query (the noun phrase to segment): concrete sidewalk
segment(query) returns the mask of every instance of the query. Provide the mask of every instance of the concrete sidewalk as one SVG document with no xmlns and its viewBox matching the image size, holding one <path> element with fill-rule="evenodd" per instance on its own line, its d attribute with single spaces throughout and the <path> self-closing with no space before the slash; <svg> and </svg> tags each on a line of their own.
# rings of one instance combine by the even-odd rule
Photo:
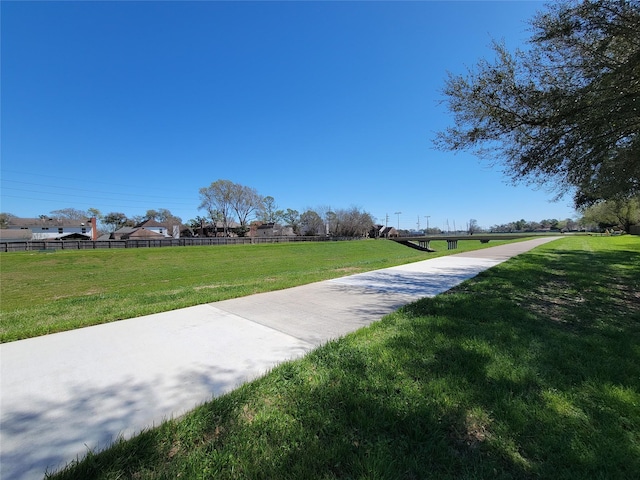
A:
<svg viewBox="0 0 640 480">
<path fill-rule="evenodd" d="M 0 345 L 0 476 L 1 480 L 42 479 L 46 470 L 53 471 L 86 454 L 87 449 L 100 450 L 121 436 L 128 437 L 165 419 L 180 415 L 200 404 L 262 374 L 280 362 L 300 357 L 320 345 L 371 323 L 402 306 L 420 298 L 437 295 L 497 264 L 558 237 L 546 237 L 404 265 L 283 290 L 193 307 Z"/>
</svg>

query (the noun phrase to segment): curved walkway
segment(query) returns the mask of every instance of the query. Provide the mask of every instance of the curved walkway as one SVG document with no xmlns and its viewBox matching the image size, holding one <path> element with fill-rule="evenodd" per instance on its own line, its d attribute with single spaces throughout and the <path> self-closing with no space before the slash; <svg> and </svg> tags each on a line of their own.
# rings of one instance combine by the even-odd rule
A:
<svg viewBox="0 0 640 480">
<path fill-rule="evenodd" d="M 165 419 L 182 414 L 200 404 L 262 374 L 280 362 L 299 357 L 320 345 L 371 323 L 404 305 L 420 298 L 437 295 L 497 264 L 559 237 L 546 237 L 433 259 L 278 291 L 198 306 L 0 345 L 0 477 L 4 480 L 41 479 L 46 471 L 56 470 L 87 453 L 87 449 L 98 450 L 107 446 L 120 436 L 128 437 Z"/>
</svg>

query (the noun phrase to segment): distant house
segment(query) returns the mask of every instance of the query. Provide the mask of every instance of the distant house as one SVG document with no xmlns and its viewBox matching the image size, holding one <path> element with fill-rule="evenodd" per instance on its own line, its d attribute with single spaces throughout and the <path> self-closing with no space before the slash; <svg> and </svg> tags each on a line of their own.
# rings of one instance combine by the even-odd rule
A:
<svg viewBox="0 0 640 480">
<path fill-rule="evenodd" d="M 30 241 L 32 238 L 32 232 L 28 229 L 10 229 L 4 228 L 0 230 L 0 242 L 21 242 Z"/>
<path fill-rule="evenodd" d="M 154 220 L 148 220 L 143 222 L 135 227 L 141 228 L 158 233 L 166 237 L 179 238 L 179 227 L 171 227 L 167 225 L 158 222 Z"/>
<path fill-rule="evenodd" d="M 84 220 L 77 220 L 59 219 L 46 217 L 36 218 L 23 218 L 13 217 L 8 220 L 7 228 L 0 231 L 0 238 L 4 241 L 69 240 L 93 240 L 97 239 L 96 218 L 88 218 Z"/>
<path fill-rule="evenodd" d="M 132 227 L 123 227 L 113 232 L 101 235 L 98 239 L 99 241 L 116 240 L 121 240 L 123 235 L 127 235 L 136 230 Z"/>
<path fill-rule="evenodd" d="M 382 225 L 374 225 L 371 230 L 369 234 L 370 238 L 385 238 L 398 237 L 397 230 L 393 227 L 386 227 Z"/>
<path fill-rule="evenodd" d="M 122 236 L 122 239 L 163 239 L 168 237 L 168 236 L 153 230 L 143 227 L 139 227 L 141 228 L 136 228 L 128 234 Z"/>
<path fill-rule="evenodd" d="M 141 239 L 148 239 L 152 238 L 157 239 L 163 239 L 167 237 L 157 232 L 141 227 L 123 227 L 110 234 L 104 235 L 98 239 L 101 240 L 118 240 Z"/>
<path fill-rule="evenodd" d="M 111 240 L 150 239 L 179 238 L 180 234 L 179 228 L 175 227 L 171 228 L 154 220 L 148 220 L 133 227 L 123 227 L 110 234 L 104 235 L 98 239 L 101 240 Z"/>
<path fill-rule="evenodd" d="M 184 237 L 225 237 L 223 222 L 216 222 L 204 224 L 199 228 L 188 228 L 181 230 L 180 234 Z M 235 230 L 241 228 L 240 224 L 234 221 L 230 221 L 227 226 L 227 236 L 232 237 L 237 237 Z"/>
<path fill-rule="evenodd" d="M 275 223 L 265 223 L 263 224 L 256 224 L 252 225 L 251 231 L 250 235 L 256 237 L 264 237 L 287 236 L 295 236 L 292 226 L 283 226 L 279 224 Z"/>
</svg>

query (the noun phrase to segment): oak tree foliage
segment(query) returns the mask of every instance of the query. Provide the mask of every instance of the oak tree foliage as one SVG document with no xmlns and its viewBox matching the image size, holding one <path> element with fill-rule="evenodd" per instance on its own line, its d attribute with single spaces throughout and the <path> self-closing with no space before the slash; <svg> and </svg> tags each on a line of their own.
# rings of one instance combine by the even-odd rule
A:
<svg viewBox="0 0 640 480">
<path fill-rule="evenodd" d="M 597 224 L 602 230 L 612 227 L 619 227 L 626 232 L 630 232 L 631 226 L 640 223 L 640 195 L 627 199 L 615 199 L 599 202 L 585 209 L 583 213 L 583 221 L 589 223 L 589 222 Z"/>
<path fill-rule="evenodd" d="M 114 232 L 127 224 L 128 220 L 127 216 L 121 212 L 112 212 L 105 214 L 101 221 L 106 225 L 110 227 L 110 232 Z"/>
<path fill-rule="evenodd" d="M 527 49 L 509 52 L 503 43 L 494 42 L 495 60 L 482 60 L 464 75 L 449 74 L 443 90 L 446 105 L 453 116 L 453 125 L 437 135 L 435 143 L 439 149 L 455 151 L 467 150 L 501 165 L 512 181 L 551 187 L 560 196 L 573 191 L 575 207 L 584 207 L 602 200 L 631 197 L 640 191 L 640 2 L 636 0 L 570 0 L 551 4 L 531 20 L 532 34 Z"/>
<path fill-rule="evenodd" d="M 182 219 L 172 214 L 170 210 L 165 208 L 161 208 L 157 210 L 153 209 L 147 210 L 145 214 L 141 219 L 141 223 L 147 220 L 153 220 L 166 225 L 182 225 Z"/>
</svg>

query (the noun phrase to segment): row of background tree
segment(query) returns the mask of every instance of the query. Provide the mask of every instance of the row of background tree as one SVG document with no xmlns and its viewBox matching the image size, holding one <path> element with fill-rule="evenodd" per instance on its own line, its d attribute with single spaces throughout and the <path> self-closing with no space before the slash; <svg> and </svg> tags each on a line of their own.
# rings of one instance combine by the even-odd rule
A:
<svg viewBox="0 0 640 480">
<path fill-rule="evenodd" d="M 270 224 L 283 223 L 291 228 L 296 235 L 320 235 L 325 233 L 337 236 L 352 237 L 364 236 L 368 234 L 375 222 L 372 215 L 358 207 L 334 209 L 327 206 L 307 209 L 303 212 L 289 208 L 281 209 L 272 196 L 263 196 L 254 188 L 227 180 L 220 179 L 199 190 L 201 202 L 198 208 L 207 212 L 209 217 L 200 217 L 190 223 L 192 228 L 198 228 L 205 222 L 210 221 L 221 224 L 225 235 L 229 235 L 232 223 L 239 223 L 233 229 L 233 233 L 243 237 L 249 231 L 250 223 L 254 221 Z"/>
<path fill-rule="evenodd" d="M 200 189 L 200 209 L 206 212 L 206 216 L 198 216 L 185 222 L 165 208 L 147 210 L 145 214 L 128 216 L 121 212 L 111 212 L 103 214 L 97 209 L 82 210 L 67 208 L 51 211 L 49 215 L 39 215 L 40 218 L 50 218 L 62 220 L 83 221 L 89 217 L 97 218 L 100 233 L 110 233 L 122 227 L 138 225 L 148 220 L 153 220 L 168 226 L 178 225 L 184 228 L 189 228 L 195 233 L 202 230 L 204 225 L 213 224 L 222 225 L 224 235 L 246 235 L 252 222 L 264 224 L 281 224 L 290 227 L 296 235 L 329 235 L 351 237 L 366 236 L 376 223 L 375 218 L 369 213 L 358 207 L 336 209 L 326 206 L 307 208 L 301 213 L 297 210 L 289 208 L 283 209 L 278 206 L 274 197 L 261 195 L 253 188 L 226 180 L 217 180 L 209 186 Z M 578 219 L 545 219 L 538 221 L 520 220 L 484 228 L 473 218 L 460 231 L 471 233 L 486 231 L 497 232 L 524 232 L 542 230 L 581 231 L 603 231 L 607 229 L 617 228 L 628 232 L 631 225 L 640 224 L 640 195 L 625 200 L 617 199 L 600 201 L 595 204 L 581 209 L 582 216 Z M 428 232 L 424 229 L 416 231 L 400 230 L 400 234 L 426 233 L 430 234 L 449 233 L 448 229 L 432 227 Z M 16 216 L 9 213 L 0 213 L 0 228 L 6 228 L 10 219 Z"/>
</svg>

